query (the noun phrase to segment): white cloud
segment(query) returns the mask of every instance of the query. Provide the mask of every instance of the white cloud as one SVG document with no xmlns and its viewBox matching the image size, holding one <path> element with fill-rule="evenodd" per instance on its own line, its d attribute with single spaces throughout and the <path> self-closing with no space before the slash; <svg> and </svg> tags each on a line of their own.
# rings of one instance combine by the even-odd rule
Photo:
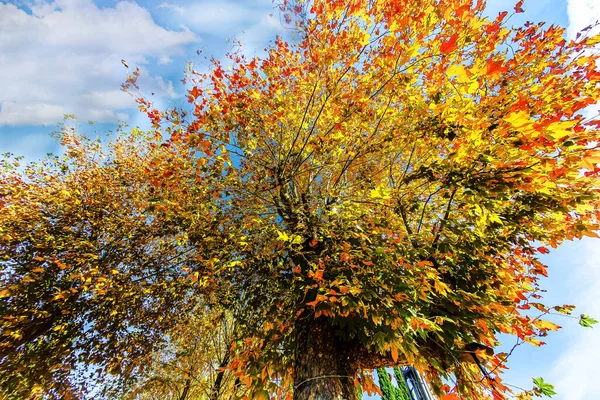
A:
<svg viewBox="0 0 600 400">
<path fill-rule="evenodd" d="M 183 14 L 185 13 L 185 9 L 183 7 L 170 3 L 166 2 L 162 2 L 157 8 L 162 9 L 169 9 L 174 11 L 179 14 Z"/>
<path fill-rule="evenodd" d="M 3 89 L 0 93 L 0 125 L 53 124 L 61 120 L 64 113 L 76 114 L 82 120 L 92 119 L 101 122 L 113 122 L 124 116 L 119 110 L 135 107 L 134 98 L 118 90 L 121 84 L 126 79 L 127 72 L 119 60 L 126 59 L 130 66 L 145 64 L 150 57 L 156 57 L 160 64 L 167 64 L 174 55 L 182 54 L 184 45 L 197 40 L 195 34 L 187 30 L 173 31 L 167 30 L 156 24 L 148 11 L 134 2 L 120 1 L 114 7 L 100 8 L 91 0 L 62 0 L 48 1 L 36 0 L 29 3 L 30 14 L 14 5 L 0 3 L 0 85 Z M 148 90 L 164 91 L 170 87 L 162 79 L 150 77 L 144 69 Z"/>
<path fill-rule="evenodd" d="M 600 327 L 596 325 L 593 329 L 578 327 L 566 328 L 569 334 L 561 353 L 553 364 L 549 377 L 559 395 L 558 399 L 569 400 L 591 400 L 600 398 L 600 387 L 597 383 L 598 363 L 600 359 Z M 573 247 L 571 263 L 571 279 L 565 283 L 565 289 L 573 295 L 573 302 L 578 305 L 578 311 L 600 319 L 600 242 L 596 240 L 586 240 L 576 244 L 566 246 Z"/>
<path fill-rule="evenodd" d="M 170 64 L 172 61 L 172 59 L 168 56 L 164 55 L 160 57 L 158 61 L 159 64 L 162 65 Z"/>
<path fill-rule="evenodd" d="M 285 33 L 284 28 L 279 18 L 279 14 L 277 11 L 271 14 L 265 14 L 259 19 L 257 23 L 244 30 L 244 32 L 238 37 L 242 43 L 244 53 L 249 56 L 260 55 L 270 40 L 274 40 L 276 35 L 277 34 L 281 35 Z"/>
<path fill-rule="evenodd" d="M 600 21 L 600 2 L 597 0 L 567 0 L 567 9 L 569 20 L 569 24 L 567 32 L 569 38 L 573 39 L 579 31 L 588 26 Z M 599 27 L 598 27 L 591 33 L 600 33 Z"/>
<path fill-rule="evenodd" d="M 202 1 L 191 3 L 183 3 L 163 2 L 157 7 L 173 11 L 170 18 L 177 21 L 195 32 L 230 38 L 238 34 L 242 31 L 254 25 L 264 17 L 271 13 L 276 13 L 279 11 L 274 10 L 272 0 L 256 0 L 246 3 L 242 1 L 236 1 L 223 0 L 219 1 Z"/>
<path fill-rule="evenodd" d="M 593 28 L 582 34 L 589 36 L 597 34 L 600 34 L 600 25 L 593 26 L 600 22 L 600 2 L 597 0 L 567 0 L 568 5 L 567 9 L 569 20 L 569 25 L 567 31 L 567 35 L 569 39 L 575 39 L 578 32 L 592 25 Z M 597 103 L 585 109 L 583 115 L 587 118 L 591 118 L 600 115 L 600 103 Z M 600 68 L 600 60 L 596 65 L 599 70 Z M 600 44 L 598 48 L 600 51 Z"/>
</svg>

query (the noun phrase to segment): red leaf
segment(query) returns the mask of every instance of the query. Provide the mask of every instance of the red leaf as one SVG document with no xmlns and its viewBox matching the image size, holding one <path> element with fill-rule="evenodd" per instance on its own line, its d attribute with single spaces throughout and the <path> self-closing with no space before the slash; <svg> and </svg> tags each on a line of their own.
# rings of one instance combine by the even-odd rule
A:
<svg viewBox="0 0 600 400">
<path fill-rule="evenodd" d="M 504 400 L 507 398 L 504 395 L 497 390 L 495 389 L 492 390 L 493 399 L 496 400 Z"/>
<path fill-rule="evenodd" d="M 195 86 L 189 91 L 188 101 L 191 103 L 202 94 L 202 90 Z"/>
<path fill-rule="evenodd" d="M 538 252 L 539 252 L 543 254 L 547 254 L 551 252 L 546 248 L 544 247 L 539 247 L 537 248 Z"/>
<path fill-rule="evenodd" d="M 524 0 L 520 0 L 515 6 L 515 8 L 514 8 L 516 13 L 523 13 L 524 11 L 524 9 L 522 7 Z"/>
<path fill-rule="evenodd" d="M 440 50 L 443 53 L 448 53 L 456 49 L 457 47 L 456 40 L 457 42 L 458 35 L 454 34 L 446 41 L 441 45 Z"/>
<path fill-rule="evenodd" d="M 496 18 L 495 22 L 499 23 L 503 21 L 503 20 L 506 16 L 509 13 L 506 11 L 502 11 L 504 12 L 499 13 L 498 17 Z"/>
</svg>

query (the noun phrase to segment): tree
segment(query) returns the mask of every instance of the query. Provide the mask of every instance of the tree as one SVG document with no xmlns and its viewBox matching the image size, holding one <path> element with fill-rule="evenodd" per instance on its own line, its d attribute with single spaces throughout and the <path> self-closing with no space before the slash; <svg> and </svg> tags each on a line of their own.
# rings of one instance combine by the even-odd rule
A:
<svg viewBox="0 0 600 400">
<path fill-rule="evenodd" d="M 396 379 L 397 385 L 396 392 L 397 400 L 410 400 L 410 396 L 408 387 L 406 381 L 402 372 L 398 366 L 393 368 L 394 375 Z"/>
<path fill-rule="evenodd" d="M 243 395 L 244 389 L 234 375 L 227 370 L 230 358 L 230 345 L 235 342 L 235 322 L 228 313 L 218 307 L 206 306 L 206 302 L 202 302 L 201 306 L 191 311 L 188 322 L 179 325 L 170 333 L 167 346 L 147 355 L 143 364 L 147 364 L 143 377 L 139 377 L 125 397 L 135 399 L 156 399 L 193 400 L 230 398 Z M 115 396 L 121 393 L 122 389 L 116 388 Z"/>
<path fill-rule="evenodd" d="M 214 59 L 209 73 L 190 72 L 192 110 L 158 110 L 140 97 L 140 109 L 152 119 L 157 134 L 148 150 L 128 149 L 144 166 L 126 164 L 135 172 L 125 185 L 115 177 L 104 186 L 137 200 L 129 207 L 99 200 L 87 209 L 96 213 L 108 206 L 125 224 L 98 222 L 114 241 L 129 239 L 113 253 L 126 260 L 101 259 L 93 279 L 123 277 L 115 291 L 136 294 L 111 303 L 97 290 L 56 305 L 56 288 L 88 293 L 87 275 L 61 275 L 59 262 L 79 267 L 89 262 L 69 259 L 106 253 L 86 225 L 95 220 L 76 204 L 84 195 L 67 196 L 79 182 L 70 177 L 86 177 L 99 167 L 90 162 L 56 183 L 43 181 L 44 170 L 21 177 L 16 171 L 3 178 L 2 207 L 12 214 L 2 218 L 3 339 L 0 358 L 5 376 L 32 379 L 28 360 L 60 348 L 55 358 L 66 372 L 76 364 L 63 362 L 63 354 L 72 342 L 80 363 L 120 365 L 120 370 L 106 369 L 122 377 L 131 377 L 131 370 L 107 357 L 127 343 L 131 347 L 124 360 L 149 347 L 149 335 L 170 331 L 181 307 L 191 307 L 203 292 L 219 292 L 220 306 L 235 311 L 242 339 L 232 344 L 229 369 L 249 390 L 249 399 L 293 394 L 294 399 L 353 399 L 358 385 L 368 391 L 376 388 L 368 370 L 407 363 L 418 367 L 439 394 L 481 399 L 491 392 L 498 399 L 510 391 L 499 378 L 506 357 L 467 347 L 473 343 L 493 349 L 500 331 L 534 344 L 558 326 L 541 318 L 552 310 L 542 303 L 538 279 L 548 273 L 536 256 L 566 240 L 597 235 L 599 210 L 598 117 L 585 118 L 584 109 L 600 99 L 600 79 L 594 47 L 600 38 L 582 36 L 568 43 L 561 28 L 532 24 L 519 28 L 506 28 L 507 12 L 492 20 L 483 16 L 484 2 L 463 0 L 352 1 L 316 0 L 281 4 L 282 14 L 296 39 L 277 38 L 264 57 L 247 58 L 240 50 L 230 54 L 227 68 Z M 129 327 L 95 342 L 84 335 L 92 325 L 99 335 L 114 319 Z M 55 387 L 59 371 L 49 362 L 34 367 Z M 170 317 L 160 322 L 147 317 L 149 303 Z M 43 290 L 48 300 L 40 306 L 30 296 Z M 77 305 L 79 320 L 60 316 L 62 310 L 72 313 Z M 157 275 L 140 285 L 137 276 L 149 272 Z M 478 356 L 479 363 L 465 362 L 465 353 Z M 70 246 L 70 241 L 87 243 L 85 249 Z M 108 343 L 108 349 L 97 350 L 95 343 Z M 443 384 L 442 378 L 455 382 L 455 388 Z M 570 307 L 558 306 L 554 311 L 570 312 Z M 135 86 L 135 72 L 125 88 Z M 118 168 L 118 157 L 107 166 Z M 481 365 L 491 370 L 482 377 Z M 539 317 L 523 310 L 539 310 Z"/>
<path fill-rule="evenodd" d="M 379 387 L 382 393 L 382 400 L 411 400 L 411 398 L 402 372 L 399 367 L 394 367 L 393 370 L 397 385 L 393 385 L 389 372 L 384 368 L 377 369 L 377 374 L 379 383 Z"/>
<path fill-rule="evenodd" d="M 0 184 L 0 259 L 1 263 L 0 296 L 0 363 L 2 372 L 1 389 L 18 398 L 28 398 L 42 393 L 55 398 L 79 397 L 97 375 L 101 383 L 107 373 L 120 377 L 115 384 L 122 384 L 130 376 L 142 372 L 144 356 L 163 343 L 165 332 L 172 333 L 210 291 L 203 290 L 201 282 L 210 279 L 189 268 L 196 257 L 210 257 L 210 249 L 187 245 L 189 228 L 194 226 L 212 230 L 219 211 L 207 209 L 207 204 L 201 201 L 204 189 L 195 184 L 196 162 L 174 147 L 161 146 L 160 135 L 148 134 L 135 130 L 118 136 L 104 153 L 99 142 L 89 140 L 66 127 L 60 138 L 65 148 L 65 157 L 52 157 L 19 170 L 19 160 L 4 159 Z M 212 232 L 215 239 L 227 231 Z"/>
</svg>

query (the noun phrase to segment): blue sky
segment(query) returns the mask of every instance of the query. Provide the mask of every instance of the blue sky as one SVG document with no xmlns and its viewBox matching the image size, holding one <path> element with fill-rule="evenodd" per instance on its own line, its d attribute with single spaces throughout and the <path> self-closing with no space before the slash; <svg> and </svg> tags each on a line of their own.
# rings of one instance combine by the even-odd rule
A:
<svg viewBox="0 0 600 400">
<path fill-rule="evenodd" d="M 115 128 L 117 121 L 125 121 L 132 126 L 148 127 L 147 119 L 137 111 L 133 98 L 120 90 L 120 84 L 126 79 L 127 71 L 121 62 L 122 58 L 132 67 L 139 66 L 142 72 L 139 82 L 144 94 L 155 93 L 152 97 L 159 108 L 185 104 L 185 88 L 182 83 L 186 61 L 192 62 L 196 70 L 203 70 L 208 64 L 195 52 L 221 59 L 231 46 L 227 39 L 240 38 L 247 54 L 260 54 L 268 41 L 285 32 L 270 0 L 223 1 L 213 0 L 164 1 L 66 0 L 0 0 L 0 153 L 11 152 L 31 160 L 59 150 L 49 134 L 66 113 L 75 114 L 83 125 L 95 120 L 95 129 L 100 132 Z M 576 321 L 563 318 L 554 321 L 565 328 L 547 338 L 547 345 L 539 349 L 523 344 L 512 354 L 505 382 L 518 386 L 531 388 L 531 377 L 541 376 L 555 385 L 560 400 L 590 400 L 600 398 L 600 385 L 596 384 L 600 358 L 600 327 L 592 330 L 580 328 Z M 600 240 L 585 240 L 566 244 L 544 257 L 551 276 L 542 283 L 547 290 L 545 298 L 548 304 L 579 304 L 578 313 L 586 313 L 600 319 Z M 600 0 L 530 0 L 525 2 L 526 13 L 513 16 L 509 23 L 517 26 L 527 21 L 545 21 L 569 28 L 566 33 L 570 38 L 579 30 L 600 18 Z M 511 10 L 516 0 L 488 0 L 488 13 L 492 16 L 505 9 Z M 508 350 L 513 344 L 511 338 L 504 345 Z"/>
</svg>

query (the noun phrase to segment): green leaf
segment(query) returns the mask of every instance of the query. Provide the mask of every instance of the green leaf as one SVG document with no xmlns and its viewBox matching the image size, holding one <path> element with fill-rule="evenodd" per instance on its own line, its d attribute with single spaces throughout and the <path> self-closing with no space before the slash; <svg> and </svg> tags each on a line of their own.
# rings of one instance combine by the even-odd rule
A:
<svg viewBox="0 0 600 400">
<path fill-rule="evenodd" d="M 533 381 L 537 388 L 541 391 L 543 395 L 550 397 L 551 397 L 556 394 L 558 394 L 554 391 L 554 387 L 552 384 L 545 382 L 542 377 L 538 378 L 533 378 Z"/>
<path fill-rule="evenodd" d="M 581 314 L 580 317 L 579 324 L 584 327 L 588 327 L 591 328 L 594 324 L 598 323 L 598 321 L 584 314 Z"/>
</svg>

